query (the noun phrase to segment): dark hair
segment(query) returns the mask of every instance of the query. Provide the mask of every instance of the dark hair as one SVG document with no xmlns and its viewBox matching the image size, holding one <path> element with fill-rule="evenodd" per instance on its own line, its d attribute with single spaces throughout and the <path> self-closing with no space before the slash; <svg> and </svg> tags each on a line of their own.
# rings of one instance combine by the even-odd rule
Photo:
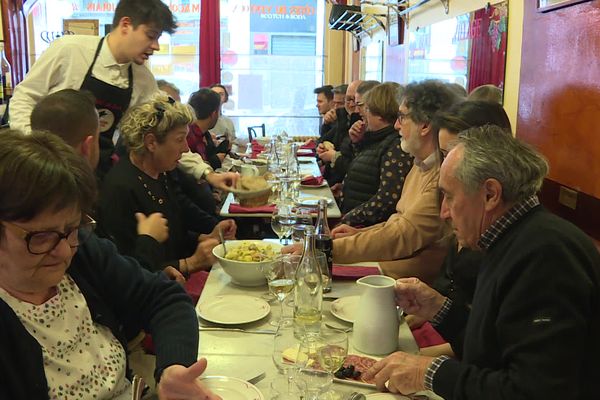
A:
<svg viewBox="0 0 600 400">
<path fill-rule="evenodd" d="M 314 89 L 314 93 L 318 95 L 319 94 L 323 93 L 329 102 L 333 99 L 334 95 L 333 90 L 333 86 L 331 85 L 324 85 L 324 86 Z"/>
<path fill-rule="evenodd" d="M 466 99 L 467 95 L 467 92 L 464 86 L 460 84 L 456 83 L 447 83 L 449 89 L 460 99 Z"/>
<path fill-rule="evenodd" d="M 221 104 L 219 94 L 207 88 L 202 88 L 191 95 L 189 99 L 188 103 L 194 110 L 196 114 L 197 119 L 205 119 L 209 117 L 213 112 L 218 111 Z"/>
<path fill-rule="evenodd" d="M 84 158 L 79 155 L 59 137 L 43 131 L 34 131 L 27 135 L 15 130 L 8 130 L 0 134 L 0 220 L 11 221 L 30 220 L 48 210 L 55 212 L 74 206 L 84 213 L 89 213 L 96 198 L 96 179 L 92 170 Z"/>
<path fill-rule="evenodd" d="M 225 96 L 224 104 L 225 103 L 228 101 L 229 95 L 227 88 L 223 85 L 219 83 L 218 84 L 214 84 L 209 86 L 210 89 L 212 89 L 216 87 L 223 89 Z"/>
<path fill-rule="evenodd" d="M 333 94 L 341 94 L 345 95 L 347 91 L 348 86 L 347 84 L 343 84 L 337 86 L 332 89 Z"/>
<path fill-rule="evenodd" d="M 483 101 L 465 101 L 454 105 L 444 112 L 440 112 L 434 117 L 433 122 L 436 131 L 443 128 L 448 130 L 451 134 L 457 134 L 466 129 L 485 125 L 489 124 L 498 126 L 508 132 L 512 132 L 510 121 L 501 104 Z"/>
<path fill-rule="evenodd" d="M 34 108 L 30 116 L 31 128 L 34 130 L 46 130 L 62 138 L 65 142 L 74 147 L 80 144 L 86 137 L 97 133 L 99 121 L 95 105 L 95 98 L 90 92 L 71 89 L 64 89 L 46 96 L 39 101 Z"/>
<path fill-rule="evenodd" d="M 456 102 L 457 98 L 455 94 L 451 91 L 445 83 L 437 80 L 426 80 L 418 83 L 411 83 L 406 86 L 402 97 L 402 101 L 409 110 L 413 121 L 421 123 L 430 123 L 436 113 L 447 109 Z"/>
<path fill-rule="evenodd" d="M 478 100 L 499 103 L 497 104 L 502 104 L 503 100 L 503 93 L 501 89 L 493 85 L 489 84 L 479 86 L 472 90 L 468 97 L 468 100 Z"/>
<path fill-rule="evenodd" d="M 362 81 L 359 85 L 356 90 L 356 92 L 363 96 L 371 89 L 380 84 L 380 82 L 375 80 L 368 80 L 366 81 Z"/>
<path fill-rule="evenodd" d="M 158 29 L 162 32 L 174 33 L 177 27 L 176 19 L 167 5 L 160 0 L 120 0 L 115 10 L 112 27 L 115 29 L 119 26 L 119 21 L 124 17 L 129 17 L 135 29 L 141 24 L 150 25 Z"/>
</svg>

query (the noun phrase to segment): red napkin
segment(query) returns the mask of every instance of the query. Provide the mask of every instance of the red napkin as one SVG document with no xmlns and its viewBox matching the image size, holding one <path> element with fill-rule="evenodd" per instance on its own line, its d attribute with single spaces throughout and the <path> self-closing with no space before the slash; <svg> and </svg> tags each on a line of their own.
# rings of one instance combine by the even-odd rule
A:
<svg viewBox="0 0 600 400">
<path fill-rule="evenodd" d="M 425 322 L 421 327 L 413 329 L 412 333 L 420 349 L 421 348 L 428 347 L 445 343 L 447 342 L 444 339 L 435 329 L 429 322 Z"/>
<path fill-rule="evenodd" d="M 301 180 L 301 184 L 309 186 L 319 186 L 323 183 L 324 179 L 322 176 L 317 177 L 310 175 Z"/>
<path fill-rule="evenodd" d="M 231 203 L 229 207 L 229 212 L 232 213 L 273 213 L 274 209 L 275 209 L 275 205 L 268 205 L 256 207 L 244 207 L 237 204 Z"/>
<path fill-rule="evenodd" d="M 254 151 L 255 149 L 260 151 L 264 151 L 265 147 L 255 140 L 252 141 L 252 147 Z"/>
<path fill-rule="evenodd" d="M 312 141 L 309 142 L 304 144 L 300 146 L 300 149 L 306 149 L 315 150 L 317 146 L 316 142 Z"/>
<path fill-rule="evenodd" d="M 351 266 L 333 265 L 333 272 L 332 274 L 334 278 L 343 279 L 357 279 L 365 276 L 374 275 L 380 275 L 379 269 L 375 266 L 371 267 L 359 266 Z"/>
</svg>

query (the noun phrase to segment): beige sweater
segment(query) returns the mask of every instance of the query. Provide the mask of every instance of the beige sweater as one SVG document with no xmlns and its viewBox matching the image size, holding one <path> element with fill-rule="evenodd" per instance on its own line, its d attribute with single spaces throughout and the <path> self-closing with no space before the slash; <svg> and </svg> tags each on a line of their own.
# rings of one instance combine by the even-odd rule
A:
<svg viewBox="0 0 600 400">
<path fill-rule="evenodd" d="M 333 240 L 333 254 L 335 263 L 352 263 L 366 261 L 379 261 L 385 274 L 395 278 L 415 276 L 426 282 L 431 283 L 439 272 L 443 260 L 446 254 L 451 231 L 449 225 L 439 217 L 441 200 L 438 190 L 439 166 L 436 165 L 425 171 L 415 164 L 406 178 L 400 199 L 396 206 L 397 211 L 385 222 L 362 229 L 353 236 Z"/>
</svg>

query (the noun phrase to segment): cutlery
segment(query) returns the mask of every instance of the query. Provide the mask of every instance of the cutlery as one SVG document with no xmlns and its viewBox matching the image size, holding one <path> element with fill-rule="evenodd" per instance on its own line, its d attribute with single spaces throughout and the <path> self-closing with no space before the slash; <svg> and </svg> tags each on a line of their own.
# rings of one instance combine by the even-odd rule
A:
<svg viewBox="0 0 600 400">
<path fill-rule="evenodd" d="M 226 255 L 227 253 L 226 246 L 224 238 L 221 227 L 219 226 L 217 226 L 218 234 L 221 242 L 223 246 L 223 255 Z"/>
<path fill-rule="evenodd" d="M 132 382 L 132 400 L 140 400 L 142 396 L 144 387 L 145 386 L 143 378 L 142 378 L 138 375 L 134 375 Z"/>
<path fill-rule="evenodd" d="M 266 334 L 275 335 L 276 331 L 275 330 L 263 329 L 245 329 L 239 328 L 217 327 L 209 327 L 199 326 L 199 330 L 202 331 L 223 331 L 240 332 L 245 333 L 262 334 Z"/>
<path fill-rule="evenodd" d="M 263 372 L 259 374 L 252 378 L 247 380 L 248 383 L 255 385 L 266 377 L 266 372 Z"/>
<path fill-rule="evenodd" d="M 346 333 L 352 332 L 353 328 L 354 327 L 346 327 L 334 325 L 327 322 L 325 322 L 325 326 L 329 327 L 329 328 L 342 331 Z"/>
<path fill-rule="evenodd" d="M 348 395 L 345 400 L 366 400 L 366 396 L 364 394 L 357 392 L 353 392 Z"/>
</svg>

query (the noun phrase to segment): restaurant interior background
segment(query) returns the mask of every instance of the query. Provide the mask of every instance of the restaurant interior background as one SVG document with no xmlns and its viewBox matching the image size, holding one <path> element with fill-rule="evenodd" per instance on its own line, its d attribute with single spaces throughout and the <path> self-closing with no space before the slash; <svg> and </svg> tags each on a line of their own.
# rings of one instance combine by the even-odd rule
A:
<svg viewBox="0 0 600 400">
<path fill-rule="evenodd" d="M 209 0 L 214 3 L 220 1 L 220 80 L 231 90 L 231 96 L 223 111 L 235 121 L 238 135 L 245 136 L 246 127 L 266 123 L 267 134 L 285 131 L 295 136 L 318 133 L 319 120 L 312 90 L 325 83 L 335 85 L 358 79 L 392 80 L 402 83 L 433 77 L 467 85 L 470 47 L 459 43 L 474 33 L 459 33 L 465 23 L 474 29 L 467 13 L 485 9 L 490 2 L 482 0 L 413 0 L 409 4 L 422 4 L 409 13 L 403 44 L 395 44 L 400 40 L 397 19 L 385 17 L 368 34 L 356 35 L 346 31 L 329 29 L 328 24 L 332 4 L 346 1 L 304 0 Z M 546 207 L 575 223 L 598 241 L 600 237 L 600 137 L 597 133 L 597 114 L 600 110 L 600 70 L 596 68 L 600 47 L 600 0 L 491 0 L 492 5 L 508 4 L 504 48 L 506 54 L 503 80 L 504 104 L 516 135 L 538 147 L 550 161 L 551 171 L 542 191 L 542 201 Z M 7 46 L 7 56 L 13 67 L 13 81 L 18 82 L 36 57 L 67 27 L 82 32 L 93 30 L 102 36 L 109 29 L 116 0 L 2 0 L 2 34 Z M 201 0 L 164 0 L 177 16 L 180 26 L 176 34 L 161 37 L 161 51 L 151 58 L 149 65 L 156 77 L 171 81 L 181 88 L 184 99 L 200 85 L 200 18 Z M 550 10 L 541 10 L 544 3 L 561 5 Z M 423 42 L 429 45 L 429 51 L 421 51 Z M 359 0 L 349 0 L 348 4 L 360 4 Z M 428 62 L 426 54 L 436 59 Z"/>
</svg>

